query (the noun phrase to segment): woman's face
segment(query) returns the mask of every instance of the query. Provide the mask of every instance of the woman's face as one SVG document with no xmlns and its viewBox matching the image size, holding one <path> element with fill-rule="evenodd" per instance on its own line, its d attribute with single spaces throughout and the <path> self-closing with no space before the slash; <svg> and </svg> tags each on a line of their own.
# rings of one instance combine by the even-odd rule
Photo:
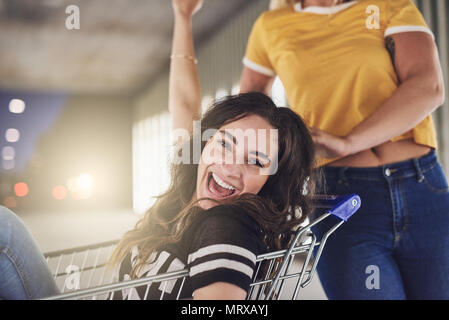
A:
<svg viewBox="0 0 449 320">
<path fill-rule="evenodd" d="M 257 115 L 250 115 L 222 126 L 208 141 L 202 152 L 198 168 L 196 191 L 196 199 L 207 197 L 219 200 L 228 199 L 244 193 L 256 194 L 261 190 L 277 162 L 278 144 L 277 130 L 263 118 Z M 217 204 L 209 200 L 203 200 L 198 204 L 205 210 Z"/>
</svg>

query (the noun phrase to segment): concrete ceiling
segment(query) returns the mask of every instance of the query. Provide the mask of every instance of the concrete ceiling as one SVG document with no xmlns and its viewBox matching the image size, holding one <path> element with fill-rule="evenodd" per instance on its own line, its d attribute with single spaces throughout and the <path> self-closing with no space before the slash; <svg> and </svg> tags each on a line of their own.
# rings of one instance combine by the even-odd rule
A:
<svg viewBox="0 0 449 320">
<path fill-rule="evenodd" d="M 53 90 L 79 94 L 131 94 L 144 87 L 167 66 L 171 45 L 173 14 L 170 0 L 0 0 L 0 89 L 9 90 Z M 194 31 L 197 45 L 202 42 L 245 5 L 251 0 L 205 0 L 203 8 L 194 18 Z M 68 15 L 65 11 L 68 5 L 77 5 L 80 10 L 80 30 L 69 30 L 64 26 Z"/>
</svg>

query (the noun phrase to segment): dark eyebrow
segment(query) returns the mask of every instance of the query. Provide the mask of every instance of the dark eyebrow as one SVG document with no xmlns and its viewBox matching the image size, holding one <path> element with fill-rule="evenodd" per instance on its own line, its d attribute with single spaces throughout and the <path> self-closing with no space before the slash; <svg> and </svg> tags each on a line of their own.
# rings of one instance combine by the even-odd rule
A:
<svg viewBox="0 0 449 320">
<path fill-rule="evenodd" d="M 253 154 L 257 156 L 261 157 L 265 159 L 270 163 L 271 163 L 271 161 L 269 157 L 265 154 L 261 152 L 257 151 L 253 151 L 249 152 L 249 154 Z"/>
<path fill-rule="evenodd" d="M 269 162 L 270 164 L 271 162 L 271 161 L 269 157 L 265 154 L 261 152 L 257 151 L 252 151 L 248 153 L 251 154 L 252 154 L 263 158 Z M 223 134 L 228 136 L 233 142 L 236 146 L 238 143 L 236 137 L 231 134 L 228 132 L 224 130 L 219 130 L 219 132 Z"/>
<path fill-rule="evenodd" d="M 235 145 L 239 144 L 238 143 L 236 138 L 234 137 L 236 136 L 234 136 L 228 132 L 224 130 L 219 130 L 219 132 L 220 132 L 225 135 L 226 135 L 232 140 Z"/>
</svg>

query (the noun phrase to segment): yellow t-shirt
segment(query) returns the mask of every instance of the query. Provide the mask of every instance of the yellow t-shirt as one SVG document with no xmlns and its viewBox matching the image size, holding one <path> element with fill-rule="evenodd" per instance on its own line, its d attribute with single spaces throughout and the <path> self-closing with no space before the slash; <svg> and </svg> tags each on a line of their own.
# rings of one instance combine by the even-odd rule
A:
<svg viewBox="0 0 449 320">
<path fill-rule="evenodd" d="M 346 136 L 357 125 L 369 116 L 391 96 L 398 86 L 398 79 L 388 51 L 385 45 L 385 37 L 396 33 L 412 31 L 423 31 L 433 35 L 416 6 L 409 0 L 362 0 L 346 2 L 332 7 L 307 7 L 303 9 L 299 3 L 282 9 L 264 12 L 256 21 L 251 32 L 243 63 L 248 67 L 258 72 L 271 76 L 278 75 L 284 85 L 289 103 L 292 109 L 302 117 L 308 126 L 315 127 L 338 136 Z M 412 130 L 390 140 L 393 141 L 413 137 L 415 142 L 437 148 L 436 132 L 430 114 Z M 323 165 L 337 159 L 320 159 L 319 164 Z"/>
</svg>

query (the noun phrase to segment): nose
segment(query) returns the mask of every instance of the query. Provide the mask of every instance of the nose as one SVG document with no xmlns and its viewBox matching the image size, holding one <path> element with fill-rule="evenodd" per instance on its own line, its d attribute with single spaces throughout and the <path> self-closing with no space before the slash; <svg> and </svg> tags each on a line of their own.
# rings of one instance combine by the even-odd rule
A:
<svg viewBox="0 0 449 320">
<path fill-rule="evenodd" d="M 228 178 L 230 183 L 237 183 L 236 187 L 240 185 L 240 180 L 242 176 L 243 170 L 243 166 L 245 165 L 239 164 L 228 164 L 224 163 L 226 164 L 221 164 L 221 171 L 224 177 Z"/>
</svg>

